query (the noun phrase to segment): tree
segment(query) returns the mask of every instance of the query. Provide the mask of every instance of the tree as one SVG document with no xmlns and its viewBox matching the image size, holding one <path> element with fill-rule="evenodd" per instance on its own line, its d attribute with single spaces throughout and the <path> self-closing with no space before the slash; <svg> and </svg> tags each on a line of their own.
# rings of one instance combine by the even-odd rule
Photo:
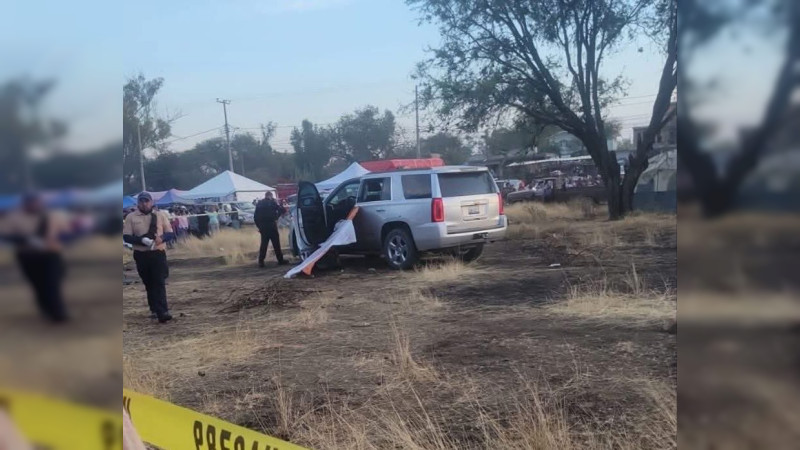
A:
<svg viewBox="0 0 800 450">
<path fill-rule="evenodd" d="M 430 157 L 431 154 L 439 154 L 446 164 L 451 165 L 457 165 L 464 164 L 471 155 L 471 149 L 465 145 L 459 137 L 445 132 L 440 132 L 432 136 L 422 139 L 420 143 L 422 157 Z"/>
<path fill-rule="evenodd" d="M 323 179 L 324 173 L 324 167 L 330 162 L 332 155 L 332 142 L 330 130 L 317 126 L 307 120 L 303 120 L 300 128 L 294 128 L 289 139 L 294 150 L 295 163 L 299 176 L 305 178 L 310 177 L 315 181 L 319 181 Z"/>
<path fill-rule="evenodd" d="M 152 112 L 156 95 L 163 85 L 163 78 L 158 78 L 147 80 L 142 73 L 134 77 L 128 79 L 123 88 L 123 176 L 124 188 L 127 193 L 135 190 L 136 181 L 139 177 L 139 167 L 140 153 L 139 136 L 141 136 L 141 149 L 154 148 L 160 153 L 166 151 L 166 139 L 171 136 L 171 123 L 176 117 L 166 119 L 152 116 Z M 141 179 L 137 187 L 141 189 Z"/>
<path fill-rule="evenodd" d="M 122 162 L 119 157 L 121 148 L 121 142 L 116 142 L 95 150 L 76 152 L 54 152 L 46 158 L 33 162 L 31 169 L 39 189 L 94 188 L 120 180 L 122 171 Z"/>
<path fill-rule="evenodd" d="M 582 141 L 603 179 L 607 189 L 609 217 L 615 220 L 631 209 L 633 189 L 639 176 L 644 169 L 656 135 L 663 125 L 677 81 L 677 17 L 675 0 L 406 0 L 421 13 L 423 22 L 438 23 L 442 37 L 442 46 L 432 51 L 432 57 L 419 65 L 418 75 L 424 82 L 421 98 L 424 105 L 431 105 L 442 115 L 460 117 L 459 126 L 468 131 L 476 129 L 497 114 L 511 111 L 540 123 L 555 126 L 574 135 Z M 623 78 L 606 79 L 602 71 L 606 56 L 646 26 L 656 36 L 668 35 L 664 45 L 666 56 L 653 111 L 653 117 L 643 140 L 622 180 L 615 153 L 608 150 L 604 110 L 623 91 Z"/>
<path fill-rule="evenodd" d="M 189 189 L 228 169 L 228 155 L 224 138 L 216 137 L 199 142 L 192 149 L 181 152 L 163 152 L 152 158 L 147 160 L 145 169 L 147 173 L 148 187 L 152 190 L 164 190 L 172 188 Z M 244 159 L 247 177 L 268 185 L 272 185 L 290 179 L 294 175 L 295 167 L 292 159 L 294 155 L 275 152 L 269 143 L 272 133 L 262 133 L 259 138 L 249 133 L 238 133 L 232 138 L 231 147 L 236 156 L 234 165 L 238 167 Z"/>
<path fill-rule="evenodd" d="M 0 165 L 3 169 L 3 175 L 0 179 L 0 192 L 21 192 L 35 187 L 34 176 L 32 169 L 31 149 L 35 146 L 45 147 L 55 139 L 66 134 L 66 126 L 58 120 L 44 120 L 39 113 L 41 104 L 54 85 L 52 80 L 35 81 L 28 78 L 20 78 L 9 81 L 0 87 Z"/>
<path fill-rule="evenodd" d="M 797 128 L 795 124 L 786 124 L 785 120 L 792 106 L 792 95 L 800 86 L 797 68 L 800 63 L 800 2 L 793 0 L 766 0 L 751 2 L 732 2 L 728 4 L 716 5 L 696 0 L 682 0 L 679 12 L 681 25 L 680 44 L 683 60 L 691 62 L 703 58 L 702 50 L 716 51 L 716 47 L 706 47 L 728 29 L 731 35 L 741 38 L 743 30 L 767 33 L 785 32 L 784 59 L 778 71 L 774 87 L 769 95 L 761 120 L 741 139 L 735 151 L 721 171 L 703 144 L 715 130 L 715 123 L 701 123 L 693 113 L 705 101 L 698 98 L 701 90 L 706 92 L 716 86 L 716 79 L 703 85 L 681 66 L 681 86 L 684 96 L 692 99 L 681 104 L 682 111 L 678 118 L 678 155 L 681 168 L 689 174 L 706 215 L 712 217 L 726 213 L 734 206 L 741 184 L 754 169 L 769 147 L 772 139 L 782 126 Z M 713 78 L 719 78 L 720 73 L 715 73 Z"/>
<path fill-rule="evenodd" d="M 523 129 L 517 128 L 513 129 L 507 128 L 497 128 L 490 133 L 486 131 L 483 136 L 485 146 L 486 156 L 508 156 L 511 152 L 523 150 L 526 152 L 533 149 L 535 139 L 527 129 Z"/>
<path fill-rule="evenodd" d="M 366 161 L 391 156 L 393 150 L 396 131 L 395 116 L 387 109 L 381 116 L 379 108 L 372 106 L 367 106 L 340 118 L 333 131 L 335 135 L 337 147 L 337 153 L 351 161 Z"/>
</svg>

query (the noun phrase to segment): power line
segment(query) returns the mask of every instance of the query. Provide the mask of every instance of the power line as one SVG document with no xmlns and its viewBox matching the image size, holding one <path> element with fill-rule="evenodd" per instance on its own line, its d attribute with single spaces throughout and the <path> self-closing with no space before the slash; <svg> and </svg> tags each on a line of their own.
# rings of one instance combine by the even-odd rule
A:
<svg viewBox="0 0 800 450">
<path fill-rule="evenodd" d="M 211 129 L 203 131 L 190 135 L 182 137 L 178 137 L 178 138 L 163 142 L 167 144 L 187 139 L 194 137 L 211 132 L 211 131 L 215 131 L 220 129 L 220 127 L 216 127 Z"/>
</svg>

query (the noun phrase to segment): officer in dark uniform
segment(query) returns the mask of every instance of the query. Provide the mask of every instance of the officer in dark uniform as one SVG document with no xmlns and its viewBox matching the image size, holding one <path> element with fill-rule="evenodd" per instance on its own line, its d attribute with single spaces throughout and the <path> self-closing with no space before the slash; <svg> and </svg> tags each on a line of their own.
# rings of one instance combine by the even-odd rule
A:
<svg viewBox="0 0 800 450">
<path fill-rule="evenodd" d="M 279 265 L 287 264 L 283 257 L 280 244 L 280 238 L 277 224 L 277 220 L 286 212 L 285 208 L 278 204 L 274 199 L 272 192 L 267 192 L 264 199 L 258 202 L 254 215 L 254 220 L 260 234 L 261 238 L 258 260 L 259 267 L 264 267 L 264 262 L 269 242 L 271 241 Z"/>
</svg>

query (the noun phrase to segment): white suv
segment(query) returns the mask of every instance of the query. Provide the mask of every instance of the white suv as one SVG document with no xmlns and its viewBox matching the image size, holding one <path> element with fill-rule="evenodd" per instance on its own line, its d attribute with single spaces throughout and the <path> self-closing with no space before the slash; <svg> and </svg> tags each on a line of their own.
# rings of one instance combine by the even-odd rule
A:
<svg viewBox="0 0 800 450">
<path fill-rule="evenodd" d="M 336 249 L 341 254 L 378 254 L 384 257 L 393 269 L 408 269 L 415 263 L 422 252 L 452 253 L 467 261 L 475 260 L 481 255 L 485 243 L 505 238 L 507 221 L 503 211 L 502 197 L 489 171 L 485 168 L 466 166 L 446 166 L 433 168 L 372 173 L 346 181 L 333 190 L 323 200 L 314 184 L 300 181 L 298 188 L 298 201 L 293 216 L 291 242 L 295 255 L 305 257 L 330 236 L 336 223 L 345 218 L 354 205 L 360 208 L 354 219 L 357 243 Z"/>
</svg>

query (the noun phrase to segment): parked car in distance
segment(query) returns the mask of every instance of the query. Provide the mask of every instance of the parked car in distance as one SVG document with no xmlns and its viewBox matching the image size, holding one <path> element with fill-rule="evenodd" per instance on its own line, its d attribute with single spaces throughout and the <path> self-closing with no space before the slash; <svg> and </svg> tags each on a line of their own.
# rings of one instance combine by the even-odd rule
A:
<svg viewBox="0 0 800 450">
<path fill-rule="evenodd" d="M 605 189 L 602 185 L 575 187 L 566 187 L 563 179 L 556 177 L 550 177 L 536 180 L 535 180 L 528 189 L 508 193 L 505 198 L 506 203 L 510 204 L 520 202 L 530 201 L 549 202 L 558 202 L 565 203 L 575 199 L 587 199 L 596 204 L 603 202 L 606 198 L 606 193 Z"/>
<path fill-rule="evenodd" d="M 253 224 L 255 223 L 254 219 L 255 207 L 252 202 L 238 202 L 234 204 L 237 207 L 239 220 L 244 224 Z"/>
<path fill-rule="evenodd" d="M 445 166 L 439 167 L 367 174 L 344 182 L 323 199 L 314 184 L 301 181 L 298 186 L 298 203 L 292 217 L 291 243 L 295 254 L 304 258 L 329 237 L 338 221 L 343 220 L 355 205 L 359 210 L 353 221 L 357 240 L 354 244 L 336 248 L 340 254 L 370 254 L 383 256 L 393 269 L 408 269 L 416 263 L 423 252 L 451 253 L 468 262 L 477 259 L 481 254 L 485 244 L 506 237 L 507 222 L 498 188 L 487 168 L 466 166 Z"/>
<path fill-rule="evenodd" d="M 551 201 L 554 189 L 553 187 L 555 183 L 552 179 L 543 179 L 535 181 L 526 189 L 508 193 L 505 199 L 508 204 L 527 201 L 538 201 L 542 202 Z"/>
<path fill-rule="evenodd" d="M 504 179 L 500 180 L 496 180 L 496 183 L 501 190 L 505 186 L 509 186 L 512 190 L 516 191 L 521 189 L 524 184 L 522 180 L 518 179 Z"/>
</svg>

